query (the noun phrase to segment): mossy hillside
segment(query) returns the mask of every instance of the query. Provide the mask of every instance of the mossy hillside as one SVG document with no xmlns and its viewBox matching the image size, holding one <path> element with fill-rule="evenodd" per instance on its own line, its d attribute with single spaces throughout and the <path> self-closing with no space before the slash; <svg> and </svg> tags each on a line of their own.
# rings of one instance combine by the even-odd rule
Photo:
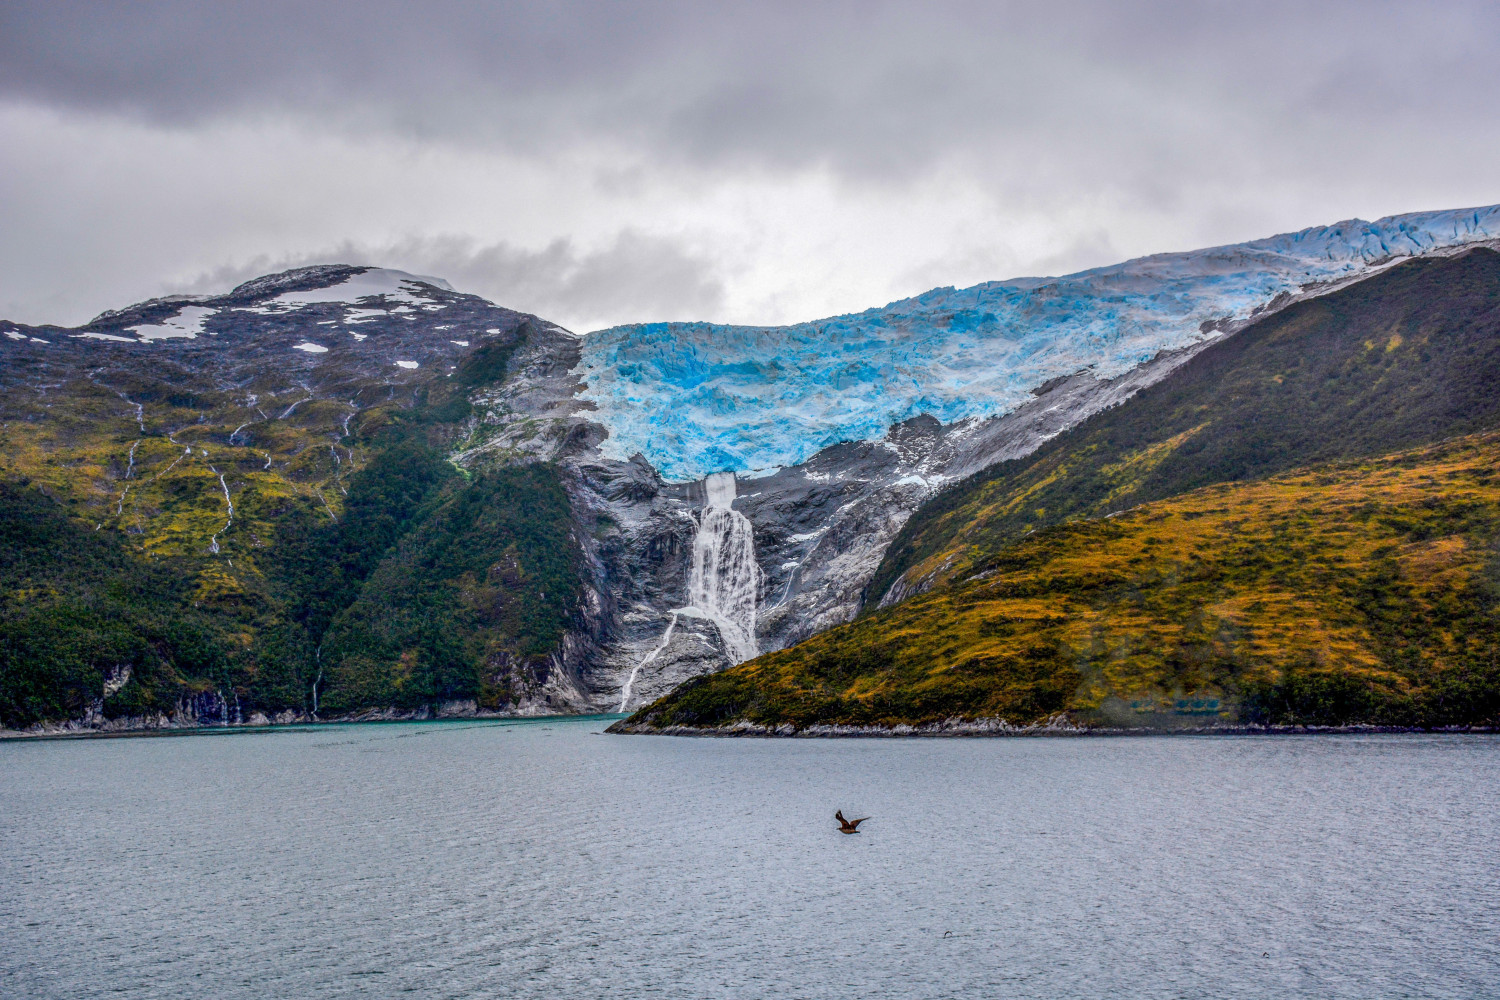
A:
<svg viewBox="0 0 1500 1000">
<path fill-rule="evenodd" d="M 314 686 L 327 662 L 319 653 L 333 619 L 357 602 L 369 578 L 405 537 L 468 495 L 466 476 L 444 459 L 448 447 L 469 432 L 473 418 L 466 397 L 489 380 L 501 379 L 519 338 L 482 342 L 448 379 L 437 375 L 395 391 L 379 384 L 351 392 L 388 398 L 364 406 L 259 384 L 231 394 L 171 365 L 112 372 L 109 385 L 90 375 L 7 372 L 0 407 L 0 482 L 47 512 L 56 531 L 110 547 L 110 561 L 74 567 L 58 544 L 30 564 L 48 582 L 11 588 L 24 595 L 43 589 L 116 594 L 107 605 L 70 598 L 57 606 L 11 601 L 1 612 L 10 652 L 0 672 L 0 723 L 11 726 L 77 717 L 101 698 L 103 680 L 131 665 L 129 682 L 102 702 L 105 717 L 173 712 L 184 698 L 209 691 L 236 702 L 241 713 L 312 710 Z M 484 624 L 485 642 L 463 646 L 477 657 L 468 674 L 488 678 L 486 703 L 499 708 L 506 693 L 484 665 L 506 649 L 525 662 L 545 659 L 538 646 L 556 638 L 577 585 L 552 584 L 551 562 L 527 557 L 519 588 L 546 579 L 546 628 L 533 613 L 494 617 Z M 509 518 L 544 509 L 550 531 L 560 490 L 554 473 L 526 473 L 502 491 L 484 485 L 468 499 L 504 506 Z M 547 554 L 572 567 L 568 536 L 546 535 Z M 402 670 L 399 653 L 387 661 L 370 651 L 363 660 L 370 670 Z M 458 533 L 467 556 L 480 561 L 488 550 Z M 168 636 L 187 627 L 205 652 Z M 343 699 L 351 709 L 389 707 L 389 702 L 356 703 Z M 531 542 L 523 530 L 506 544 L 525 548 Z M 381 587 L 391 588 L 400 568 L 386 570 Z M 410 688 L 401 704 L 415 708 L 418 688 Z M 23 517 L 14 503 L 2 511 L 7 519 Z M 514 608 L 532 608 L 529 596 L 512 600 Z M 441 542 L 429 541 L 425 550 L 440 557 Z M 495 560 L 518 558 L 496 550 Z"/>
<path fill-rule="evenodd" d="M 298 389 L 278 397 L 261 397 L 251 408 L 201 393 L 181 397 L 209 409 L 178 406 L 167 402 L 141 402 L 140 417 L 132 400 L 84 378 L 53 388 L 43 409 L 14 390 L 5 395 L 5 422 L 0 428 L 0 474 L 13 481 L 22 477 L 64 503 L 75 516 L 93 526 L 126 534 L 150 557 L 207 557 L 200 566 L 223 587 L 226 580 L 252 594 L 264 580 L 260 557 L 276 543 L 279 519 L 291 508 L 316 510 L 329 522 L 338 516 L 351 474 L 369 458 L 359 439 L 343 435 L 343 419 L 351 413 L 349 407 L 292 407 L 307 396 Z M 228 504 L 235 507 L 231 525 Z"/>
<path fill-rule="evenodd" d="M 62 502 L 77 517 L 95 527 L 126 533 L 150 556 L 215 557 L 195 563 L 219 597 L 238 592 L 251 601 L 266 581 L 265 552 L 277 550 L 282 523 L 291 512 L 315 511 L 330 524 L 341 517 L 351 476 L 383 449 L 408 441 L 442 452 L 469 431 L 473 410 L 467 396 L 504 379 L 509 360 L 530 329 L 524 324 L 507 336 L 479 341 L 446 377 L 424 372 L 400 390 L 373 378 L 346 388 L 354 400 L 324 396 L 269 372 L 232 392 L 166 358 L 146 365 L 138 359 L 105 375 L 83 366 L 29 369 L 23 358 L 0 382 L 0 477 L 26 480 Z"/>
<path fill-rule="evenodd" d="M 253 485 L 242 492 L 236 507 L 261 507 L 275 534 L 250 533 L 256 547 L 248 560 L 155 544 L 79 520 L 68 505 L 25 480 L 2 484 L 9 501 L 0 512 L 11 552 L 5 601 L 0 613 L 12 653 L 0 675 L 0 689 L 29 672 L 59 679 L 59 695 L 51 702 L 32 697 L 27 708 L 14 698 L 0 697 L 0 721 L 11 726 L 78 716 L 79 698 L 62 690 L 91 690 L 96 701 L 103 691 L 97 679 L 130 667 L 130 681 L 101 703 L 103 716 L 171 714 L 183 698 L 209 690 L 237 699 L 244 712 L 306 711 L 317 666 L 316 648 L 333 615 L 357 598 L 360 586 L 441 484 L 462 478 L 433 450 L 405 443 L 375 452 L 369 465 L 351 475 L 342 518 L 283 495 L 260 496 Z M 213 655 L 186 654 L 159 639 L 186 621 Z M 88 669 L 49 667 L 56 650 L 99 648 Z M 26 682 L 40 692 L 47 684 Z"/>
<path fill-rule="evenodd" d="M 89 670 L 66 669 L 69 676 L 87 678 L 96 701 L 104 692 L 91 678 L 130 666 L 129 682 L 102 702 L 104 716 L 171 714 L 184 699 L 209 690 L 239 697 L 244 708 L 301 709 L 299 665 L 267 653 L 264 642 L 289 598 L 274 579 L 285 532 L 300 520 L 333 524 L 363 448 L 341 434 L 342 417 L 298 405 L 306 392 L 260 393 L 254 406 L 202 385 L 166 364 L 157 373 L 159 380 L 182 378 L 178 387 L 136 373 L 120 379 L 126 391 L 87 376 L 57 379 L 36 392 L 9 383 L 0 401 L 0 481 L 48 513 L 56 533 L 73 532 L 114 553 L 109 563 L 75 563 L 60 550 L 32 567 L 56 592 L 114 593 L 108 605 L 71 600 L 44 609 L 12 603 L 2 612 L 13 642 L 0 687 L 28 671 L 59 677 L 47 664 L 65 649 L 75 666 L 86 649 L 102 650 Z M 77 716 L 78 698 L 70 696 L 0 707 L 0 722 L 10 726 Z M 211 656 L 162 639 L 185 621 Z M 22 516 L 14 504 L 6 512 L 7 521 Z"/>
<path fill-rule="evenodd" d="M 655 726 L 720 726 L 742 719 L 765 725 L 831 723 L 884 726 L 995 717 L 1026 725 L 1063 713 L 1084 725 L 1169 728 L 1249 723 L 1431 726 L 1500 723 L 1500 435 L 1490 433 L 1387 458 L 1320 467 L 1254 482 L 1215 485 L 1103 519 L 1078 521 L 1037 531 L 992 555 L 982 578 L 931 592 L 682 688 L 636 714 L 630 721 Z"/>
<path fill-rule="evenodd" d="M 1291 306 L 1206 349 L 1158 384 L 1053 440 L 1027 458 L 1000 464 L 941 492 L 912 516 L 890 547 L 867 592 L 868 609 L 901 577 L 911 584 L 957 581 L 984 569 L 990 556 L 1029 531 L 1079 517 L 1094 517 L 1215 482 L 1253 479 L 1316 462 L 1373 455 L 1500 425 L 1500 253 L 1478 248 L 1459 257 L 1412 260 L 1335 293 Z"/>
</svg>

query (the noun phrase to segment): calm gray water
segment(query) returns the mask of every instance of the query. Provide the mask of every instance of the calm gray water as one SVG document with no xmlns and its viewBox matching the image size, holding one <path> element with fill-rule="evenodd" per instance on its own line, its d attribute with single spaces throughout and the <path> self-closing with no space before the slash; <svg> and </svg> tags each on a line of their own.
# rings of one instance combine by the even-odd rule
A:
<svg viewBox="0 0 1500 1000">
<path fill-rule="evenodd" d="M 260 733 L 0 744 L 0 992 L 15 997 L 1044 997 L 1497 997 L 1500 988 L 1500 739 L 1456 736 L 790 741 L 604 737 L 600 720 L 346 726 Z M 874 816 L 855 837 L 836 833 L 832 812 Z"/>
</svg>

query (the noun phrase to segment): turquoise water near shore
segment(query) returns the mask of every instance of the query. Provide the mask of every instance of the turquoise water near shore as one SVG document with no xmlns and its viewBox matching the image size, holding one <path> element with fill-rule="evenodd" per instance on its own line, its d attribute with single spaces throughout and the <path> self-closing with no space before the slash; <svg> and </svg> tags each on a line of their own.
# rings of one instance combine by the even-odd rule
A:
<svg viewBox="0 0 1500 1000">
<path fill-rule="evenodd" d="M 9 997 L 1308 997 L 1476 997 L 1500 994 L 1500 737 L 1416 735 L 936 740 L 717 740 L 599 735 L 607 719 L 344 725 L 168 737 L 7 742 L 0 746 L 0 994 Z M 831 814 L 872 815 L 856 837 L 840 836 Z"/>
</svg>

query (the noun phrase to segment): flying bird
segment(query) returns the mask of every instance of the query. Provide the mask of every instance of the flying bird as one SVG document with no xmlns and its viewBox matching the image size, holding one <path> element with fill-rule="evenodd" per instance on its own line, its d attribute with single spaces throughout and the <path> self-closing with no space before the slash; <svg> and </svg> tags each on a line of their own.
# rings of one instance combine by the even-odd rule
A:
<svg viewBox="0 0 1500 1000">
<path fill-rule="evenodd" d="M 846 834 L 852 834 L 857 833 L 859 824 L 867 820 L 869 817 L 860 818 L 852 820 L 846 819 L 843 815 L 840 809 L 834 814 L 840 825 L 840 832 Z"/>
</svg>

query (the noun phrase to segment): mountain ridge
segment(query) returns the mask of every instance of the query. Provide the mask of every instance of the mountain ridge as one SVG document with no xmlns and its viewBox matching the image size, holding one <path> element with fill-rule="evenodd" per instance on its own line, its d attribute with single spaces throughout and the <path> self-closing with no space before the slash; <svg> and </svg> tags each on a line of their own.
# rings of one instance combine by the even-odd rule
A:
<svg viewBox="0 0 1500 1000">
<path fill-rule="evenodd" d="M 402 271 L 330 264 L 251 280 L 220 296 L 157 300 L 106 313 L 88 328 L 0 327 L 0 481 L 47 497 L 79 532 L 112 532 L 142 569 L 169 564 L 185 586 L 176 605 L 213 635 L 179 663 L 145 607 L 121 612 L 145 646 L 121 645 L 97 629 L 59 674 L 87 680 L 64 714 L 93 726 L 247 722 L 254 719 L 586 712 L 645 705 L 689 679 L 732 666 L 743 648 L 774 652 L 852 619 L 867 600 L 871 580 L 908 517 L 944 484 L 1028 453 L 1092 415 L 1119 406 L 1245 326 L 1338 287 L 1328 283 L 1259 300 L 1246 320 L 1225 320 L 1112 376 L 1086 365 L 1031 383 L 1008 413 L 947 423 L 923 413 L 884 429 L 876 439 L 836 442 L 797 464 L 719 485 L 720 520 L 749 535 L 748 559 L 720 561 L 704 532 L 712 497 L 704 481 L 674 482 L 644 456 L 610 457 L 616 433 L 588 396 L 589 338 Z M 84 622 L 99 596 L 59 562 L 55 574 L 17 578 L 17 592 L 53 591 L 63 620 Z M 735 608 L 688 614 L 697 592 L 741 594 Z M 141 649 L 128 677 L 86 650 Z M 0 621 L 35 636 L 23 607 L 0 598 Z M 137 574 L 129 560 L 113 569 L 127 594 Z"/>
<path fill-rule="evenodd" d="M 1331 294 L 1288 307 L 1214 343 L 1127 401 L 1097 413 L 1023 457 L 1000 463 L 941 493 L 903 525 L 870 589 L 891 583 L 884 601 L 857 620 L 681 688 L 622 723 L 617 731 L 709 730 L 948 725 L 944 720 L 1005 720 L 1000 732 L 1047 725 L 1061 712 L 1073 726 L 1181 726 L 1208 699 L 1212 724 L 1367 722 L 1400 725 L 1492 724 L 1500 705 L 1495 608 L 1500 606 L 1500 510 L 1493 492 L 1500 396 L 1500 252 L 1476 247 L 1453 257 L 1411 260 Z M 1190 708 L 1160 712 L 1155 706 L 1185 698 Z"/>
</svg>

